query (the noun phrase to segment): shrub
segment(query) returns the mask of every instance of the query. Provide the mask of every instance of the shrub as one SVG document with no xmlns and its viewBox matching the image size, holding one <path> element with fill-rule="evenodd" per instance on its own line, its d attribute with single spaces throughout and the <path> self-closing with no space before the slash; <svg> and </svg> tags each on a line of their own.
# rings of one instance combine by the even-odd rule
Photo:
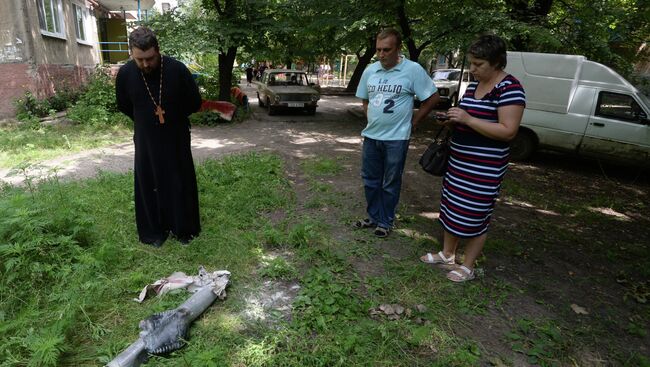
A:
<svg viewBox="0 0 650 367">
<path fill-rule="evenodd" d="M 203 98 L 209 100 L 219 100 L 219 74 L 218 65 L 205 67 L 196 79 L 197 84 L 199 87 Z M 232 78 L 231 82 L 232 86 L 238 86 L 242 76 L 242 71 L 237 68 L 233 68 L 232 73 Z"/>
<path fill-rule="evenodd" d="M 218 70 L 211 71 L 213 72 L 199 74 L 196 80 L 198 86 L 201 92 L 202 98 L 208 100 L 219 100 L 219 85 Z"/>
<path fill-rule="evenodd" d="M 63 111 L 73 106 L 74 104 L 79 98 L 82 93 L 82 90 L 75 91 L 69 88 L 63 88 L 63 89 L 47 99 L 51 109 L 57 111 Z"/>
<path fill-rule="evenodd" d="M 85 91 L 80 97 L 76 104 L 69 110 L 68 117 L 72 120 L 78 123 L 91 124 L 106 124 L 111 123 L 115 120 L 114 116 L 118 111 L 115 96 L 115 87 L 113 82 L 109 75 L 101 69 L 97 68 L 90 78 Z"/>
<path fill-rule="evenodd" d="M 23 121 L 28 120 L 33 118 L 37 118 L 47 116 L 50 112 L 50 103 L 46 100 L 40 100 L 35 97 L 32 93 L 28 91 L 22 98 L 17 99 L 14 103 L 16 110 L 16 116 L 19 120 Z"/>
<path fill-rule="evenodd" d="M 16 108 L 16 115 L 19 120 L 24 121 L 47 116 L 52 113 L 63 111 L 72 106 L 79 97 L 80 92 L 75 92 L 68 88 L 64 88 L 53 95 L 45 99 L 37 99 L 30 91 L 26 92 L 24 96 L 13 102 Z"/>
</svg>

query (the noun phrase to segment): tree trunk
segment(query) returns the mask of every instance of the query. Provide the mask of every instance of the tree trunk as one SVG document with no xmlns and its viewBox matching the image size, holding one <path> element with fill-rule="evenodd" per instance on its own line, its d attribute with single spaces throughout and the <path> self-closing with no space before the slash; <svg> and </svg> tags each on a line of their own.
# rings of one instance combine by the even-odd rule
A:
<svg viewBox="0 0 650 367">
<path fill-rule="evenodd" d="M 219 100 L 226 101 L 230 101 L 230 92 L 232 85 L 232 71 L 237 51 L 237 47 L 229 47 L 225 54 L 222 50 L 218 55 L 219 77 Z"/>
<path fill-rule="evenodd" d="M 220 49 L 218 56 L 219 80 L 219 100 L 226 101 L 231 101 L 230 92 L 232 85 L 232 72 L 237 51 L 237 47 L 231 46 L 226 50 Z M 226 19 L 234 19 L 237 13 L 236 0 L 225 0 L 225 2 L 221 2 L 220 0 L 213 0 L 213 4 L 220 16 Z"/>
<path fill-rule="evenodd" d="M 398 20 L 399 24 L 402 31 L 402 39 L 406 44 L 409 54 L 409 59 L 414 62 L 418 61 L 421 50 L 417 47 L 413 38 L 411 29 L 410 28 L 409 20 L 406 14 L 405 4 L 405 0 L 401 0 L 397 6 Z"/>
<path fill-rule="evenodd" d="M 354 71 L 346 88 L 346 91 L 351 92 L 355 92 L 360 81 L 362 74 L 366 67 L 370 62 L 376 50 L 376 36 L 369 39 L 369 44 L 364 53 L 360 58 L 359 56 L 359 61 Z"/>
</svg>

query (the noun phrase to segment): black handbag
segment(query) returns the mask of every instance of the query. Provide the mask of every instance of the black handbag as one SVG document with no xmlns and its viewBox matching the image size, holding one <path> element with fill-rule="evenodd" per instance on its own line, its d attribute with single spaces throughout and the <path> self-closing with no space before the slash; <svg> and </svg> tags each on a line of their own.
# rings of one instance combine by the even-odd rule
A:
<svg viewBox="0 0 650 367">
<path fill-rule="evenodd" d="M 444 134 L 442 138 L 439 137 L 444 129 L 442 127 L 434 139 L 429 145 L 421 157 L 419 161 L 420 166 L 422 167 L 424 171 L 435 176 L 442 176 L 445 174 L 447 167 L 448 157 L 450 153 L 450 134 L 448 133 Z"/>
</svg>

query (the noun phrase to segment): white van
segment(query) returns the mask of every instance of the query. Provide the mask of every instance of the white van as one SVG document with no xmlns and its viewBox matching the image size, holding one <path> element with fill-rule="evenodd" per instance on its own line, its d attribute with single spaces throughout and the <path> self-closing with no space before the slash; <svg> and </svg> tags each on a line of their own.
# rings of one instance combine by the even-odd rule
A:
<svg viewBox="0 0 650 367">
<path fill-rule="evenodd" d="M 508 61 L 506 71 L 521 81 L 527 96 L 527 104 L 518 135 L 511 144 L 511 155 L 513 159 L 523 160 L 527 158 L 538 148 L 567 151 L 602 159 L 619 161 L 624 163 L 645 165 L 650 163 L 650 100 L 616 72 L 601 64 L 587 60 L 584 56 L 518 52 L 508 52 Z"/>
</svg>

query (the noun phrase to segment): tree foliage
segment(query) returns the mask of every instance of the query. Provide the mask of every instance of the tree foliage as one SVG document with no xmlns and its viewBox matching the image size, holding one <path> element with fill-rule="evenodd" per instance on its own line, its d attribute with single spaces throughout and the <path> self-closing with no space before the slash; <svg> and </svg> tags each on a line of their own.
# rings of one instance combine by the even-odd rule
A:
<svg viewBox="0 0 650 367">
<path fill-rule="evenodd" d="M 286 64 L 299 61 L 308 64 L 325 59 L 337 59 L 343 54 L 356 54 L 359 60 L 348 89 L 355 89 L 362 71 L 372 59 L 376 34 L 381 28 L 392 26 L 402 31 L 405 54 L 412 60 L 422 62 L 444 54 L 450 65 L 459 65 L 459 57 L 477 35 L 487 33 L 497 34 L 508 40 L 510 50 L 580 54 L 614 68 L 626 76 L 636 61 L 648 60 L 648 52 L 638 52 L 640 46 L 649 39 L 650 31 L 650 8 L 647 0 L 600 0 L 596 2 L 583 0 L 458 0 L 452 4 L 442 0 L 342 0 L 331 2 L 316 0 L 192 0 L 181 10 L 157 16 L 151 24 L 160 36 L 162 49 L 177 56 L 218 53 L 221 92 L 227 93 L 231 82 L 231 71 L 236 56 L 241 55 L 244 61 L 265 60 Z"/>
</svg>

